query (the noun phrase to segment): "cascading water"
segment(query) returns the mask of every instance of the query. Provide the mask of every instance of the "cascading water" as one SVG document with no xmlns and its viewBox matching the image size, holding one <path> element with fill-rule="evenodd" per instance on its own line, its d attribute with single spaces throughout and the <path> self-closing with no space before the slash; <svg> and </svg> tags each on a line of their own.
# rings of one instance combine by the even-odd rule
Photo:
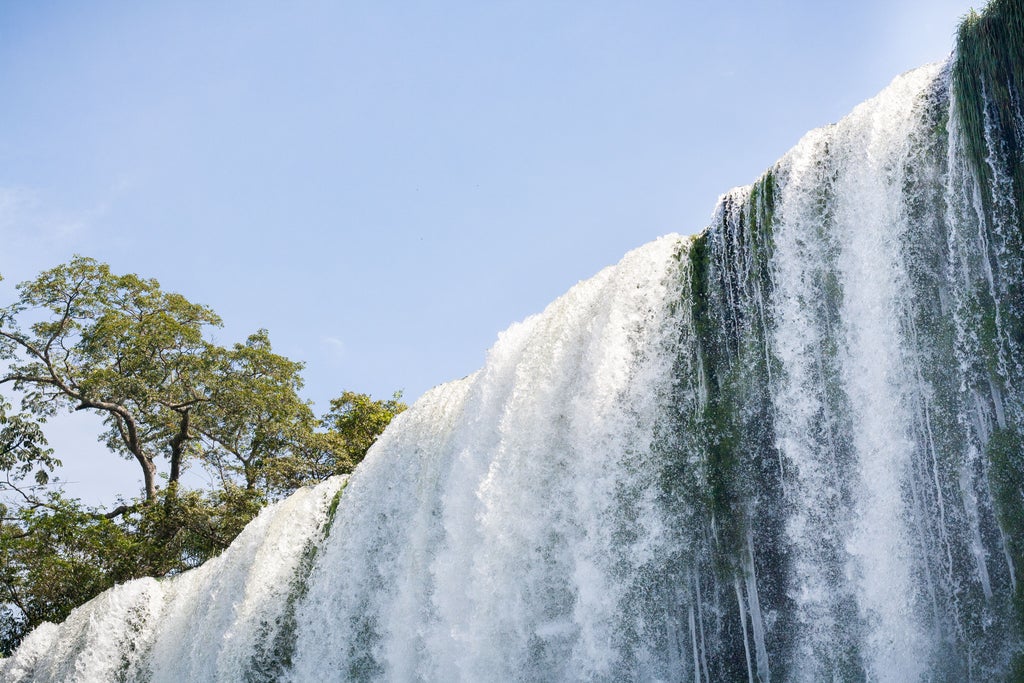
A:
<svg viewBox="0 0 1024 683">
<path fill-rule="evenodd" d="M 164 681 L 171 682 L 215 680 L 221 681 L 274 680 L 291 657 L 297 604 L 305 588 L 302 582 L 322 538 L 323 525 L 332 499 L 344 484 L 342 478 L 333 478 L 315 487 L 303 490 L 262 512 L 222 555 L 171 580 L 141 579 L 110 589 L 74 612 L 60 625 L 45 624 L 32 632 L 10 659 L 0 661 L 0 673 L 5 681 Z"/>
<path fill-rule="evenodd" d="M 174 579 L 126 583 L 75 611 L 64 624 L 39 627 L 0 668 L 5 680 L 428 681 L 991 681 L 1024 675 L 1024 437 L 1024 222 L 1018 208 L 1024 200 L 1024 7 L 999 0 L 962 25 L 956 59 L 908 73 L 834 126 L 812 132 L 757 182 L 724 195 L 707 230 L 693 238 L 668 236 L 639 249 L 501 336 L 480 372 L 429 392 L 389 427 L 329 511 L 339 480 L 304 491 L 264 512 L 222 557 Z"/>
</svg>

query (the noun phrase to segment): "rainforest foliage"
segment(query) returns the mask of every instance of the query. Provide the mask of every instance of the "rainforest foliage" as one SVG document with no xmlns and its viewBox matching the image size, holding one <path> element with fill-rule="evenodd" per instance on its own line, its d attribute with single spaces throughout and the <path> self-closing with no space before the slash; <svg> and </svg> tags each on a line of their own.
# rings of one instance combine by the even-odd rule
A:
<svg viewBox="0 0 1024 683">
<path fill-rule="evenodd" d="M 80 256 L 19 285 L 17 301 L 0 309 L 0 384 L 21 405 L 0 401 L 0 652 L 9 653 L 29 630 L 43 621 L 61 621 L 70 610 L 114 584 L 142 576 L 161 577 L 191 568 L 222 551 L 265 504 L 333 475 L 351 472 L 393 417 L 406 408 L 398 393 L 386 401 L 348 390 L 332 401 L 326 415 L 315 416 L 311 402 L 301 396 L 303 364 L 274 353 L 266 329 L 226 348 L 211 341 L 210 332 L 222 324 L 212 309 L 161 288 L 156 280 L 112 273 L 107 265 Z M 105 429 L 100 438 L 112 455 L 136 463 L 142 484 L 141 491 L 122 492 L 125 497 L 112 509 L 94 508 L 66 495 L 54 474 L 69 453 L 55 453 L 46 442 L 46 420 L 59 412 L 92 413 L 100 418 Z M 212 485 L 192 489 L 182 484 L 182 475 L 190 468 L 204 471 Z"/>
</svg>

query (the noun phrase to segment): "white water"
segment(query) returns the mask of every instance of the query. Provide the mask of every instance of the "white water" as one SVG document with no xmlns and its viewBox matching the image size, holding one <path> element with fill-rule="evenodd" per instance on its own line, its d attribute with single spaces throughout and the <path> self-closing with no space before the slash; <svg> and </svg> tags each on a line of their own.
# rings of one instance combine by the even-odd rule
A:
<svg viewBox="0 0 1024 683">
<path fill-rule="evenodd" d="M 295 680 L 332 680 L 378 668 L 387 680 L 611 679 L 621 663 L 615 646 L 624 636 L 622 620 L 632 617 L 624 605 L 632 574 L 659 555 L 669 521 L 656 510 L 657 485 L 651 464 L 655 423 L 669 395 L 676 338 L 675 325 L 664 325 L 667 303 L 679 298 L 679 238 L 667 237 L 630 254 L 617 266 L 574 288 L 543 313 L 504 332 L 481 372 L 430 392 L 388 430 L 346 490 L 337 518 L 347 532 L 331 535 L 318 559 L 299 629 Z M 362 661 L 372 654 L 375 666 Z"/>
<path fill-rule="evenodd" d="M 243 681 L 254 663 L 273 642 L 287 608 L 292 579 L 309 544 L 317 542 L 330 500 L 344 482 L 336 477 L 312 489 L 301 490 L 288 499 L 265 509 L 222 555 L 189 572 L 168 580 L 141 579 L 113 588 L 75 611 L 60 625 L 45 624 L 31 633 L 12 658 L 0 661 L 0 673 L 5 681 L 60 681 L 64 683 L 86 683 L 121 680 L 178 683 L 182 681 Z"/>
<path fill-rule="evenodd" d="M 901 168 L 909 155 L 916 106 L 940 69 L 933 65 L 899 77 L 882 95 L 861 105 L 838 125 L 809 134 L 779 166 L 787 178 L 775 231 L 778 324 L 771 337 L 784 371 L 776 397 L 780 451 L 795 470 L 794 513 L 788 525 L 796 563 L 792 585 L 801 632 L 795 679 L 817 681 L 838 673 L 833 659 L 850 636 L 852 612 L 842 612 L 845 600 L 856 605 L 866 661 L 874 681 L 916 681 L 925 671 L 929 645 L 916 616 L 907 523 L 902 492 L 914 443 L 906 393 L 916 391 L 900 339 L 901 298 L 911 291 L 901 260 L 901 241 L 907 233 Z M 843 415 L 835 414 L 820 388 L 829 372 L 844 389 Z M 824 311 L 823 281 L 830 277 L 842 293 L 838 310 Z M 817 199 L 825 186 L 831 195 L 826 217 Z M 847 580 L 837 586 L 834 575 L 841 571 Z M 854 439 L 839 446 L 846 430 Z M 826 547 L 840 556 L 823 557 Z M 824 350 L 834 344 L 834 355 Z"/>
<path fill-rule="evenodd" d="M 1015 206 L 998 206 L 1001 223 L 988 225 L 949 104 L 947 67 L 935 65 L 906 74 L 838 124 L 809 134 L 772 169 L 772 202 L 743 187 L 724 196 L 707 235 L 708 267 L 702 276 L 690 258 L 691 238 L 669 236 L 646 245 L 501 335 L 480 372 L 430 391 L 391 425 L 345 487 L 329 536 L 320 536 L 328 504 L 340 481 L 302 492 L 262 514 L 222 557 L 170 581 L 132 581 L 79 608 L 62 626 L 41 626 L 0 669 L 8 680 L 574 681 L 857 680 L 886 681 L 983 681 L 1004 670 L 1021 640 L 1007 613 L 1017 571 L 993 509 L 985 447 L 992 433 L 1020 421 L 1022 409 L 1012 381 L 1022 360 L 999 316 L 1011 266 L 987 243 L 1013 228 Z M 701 276 L 707 289 L 701 321 L 693 290 Z M 995 302 L 993 324 L 984 319 L 984 299 Z"/>
</svg>

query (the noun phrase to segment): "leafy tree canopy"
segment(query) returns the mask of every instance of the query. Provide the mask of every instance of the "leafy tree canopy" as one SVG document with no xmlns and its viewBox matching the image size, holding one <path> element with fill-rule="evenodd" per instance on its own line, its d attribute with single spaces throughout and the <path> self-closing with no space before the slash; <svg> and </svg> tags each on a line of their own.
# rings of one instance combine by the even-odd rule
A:
<svg viewBox="0 0 1024 683">
<path fill-rule="evenodd" d="M 80 256 L 19 285 L 17 301 L 0 309 L 0 359 L 7 364 L 0 381 L 21 397 L 21 411 L 16 413 L 7 401 L 0 404 L 0 652 L 9 652 L 31 628 L 45 620 L 61 620 L 74 607 L 117 582 L 143 576 L 165 576 L 193 567 L 223 550 L 266 503 L 333 475 L 351 472 L 392 418 L 406 408 L 398 393 L 385 402 L 348 390 L 331 402 L 330 411 L 317 419 L 309 401 L 301 397 L 303 365 L 273 352 L 267 330 L 258 330 L 241 343 L 226 347 L 210 341 L 210 333 L 222 320 L 209 308 L 162 289 L 156 280 L 112 273 L 107 265 Z M 66 496 L 50 476 L 60 464 L 45 440 L 45 420 L 59 411 L 91 412 L 101 417 L 105 430 L 100 437 L 112 453 L 136 462 L 143 476 L 143 490 L 129 493 L 113 510 L 94 509 Z M 180 476 L 189 465 L 205 468 L 215 483 L 203 491 L 180 488 Z"/>
</svg>

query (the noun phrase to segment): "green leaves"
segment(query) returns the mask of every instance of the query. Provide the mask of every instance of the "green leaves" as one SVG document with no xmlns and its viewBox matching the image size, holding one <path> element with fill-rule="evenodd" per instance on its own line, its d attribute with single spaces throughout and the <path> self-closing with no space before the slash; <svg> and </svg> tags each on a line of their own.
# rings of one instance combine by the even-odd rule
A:
<svg viewBox="0 0 1024 683">
<path fill-rule="evenodd" d="M 9 415 L 10 405 L 0 400 L 0 471 L 6 473 L 7 486 L 23 479 L 35 469 L 34 480 L 40 485 L 46 484 L 49 478 L 47 472 L 62 464 L 53 455 L 52 450 L 47 447 L 47 442 L 39 424 L 26 414 Z M 6 485 L 0 481 L 0 492 L 4 491 Z"/>
<path fill-rule="evenodd" d="M 41 508 L 23 508 L 17 514 L 17 522 L 6 521 L 0 529 L 0 602 L 6 606 L 0 612 L 0 651 L 9 652 L 29 628 L 43 621 L 60 621 L 73 608 L 114 583 L 131 575 L 131 564 L 136 558 L 132 541 L 111 521 L 91 514 L 75 502 L 51 493 Z"/>
<path fill-rule="evenodd" d="M 283 496 L 302 486 L 313 484 L 334 475 L 351 473 L 362 460 L 369 449 L 395 416 L 407 408 L 400 400 L 401 394 L 397 391 L 390 400 L 375 400 L 367 394 L 345 391 L 341 396 L 330 401 L 331 410 L 315 423 L 304 423 L 303 428 L 294 433 L 295 437 L 284 456 L 260 462 L 261 471 L 268 493 L 273 496 Z"/>
<path fill-rule="evenodd" d="M 301 397 L 303 364 L 274 353 L 267 330 L 260 330 L 228 348 L 210 341 L 209 332 L 222 324 L 212 309 L 161 289 L 157 280 L 112 273 L 107 265 L 79 256 L 18 286 L 18 300 L 0 310 L 0 360 L 8 361 L 0 381 L 20 393 L 22 412 L 10 415 L 11 405 L 0 403 L 0 496 L 0 588 L 0 650 L 8 652 L 30 628 L 45 620 L 62 620 L 71 609 L 117 582 L 142 576 L 165 576 L 193 567 L 224 550 L 267 501 L 286 496 L 297 488 L 352 471 L 393 417 L 406 408 L 397 392 L 390 400 L 376 401 L 366 394 L 347 391 L 333 401 L 326 416 L 317 420 L 309 401 Z M 63 497 L 59 490 L 39 491 L 51 485 L 50 474 L 61 463 L 47 446 L 41 422 L 59 410 L 93 412 L 103 418 L 106 430 L 101 439 L 113 453 L 135 461 L 143 472 L 144 489 L 108 512 Z M 206 490 L 179 488 L 180 475 L 189 465 L 206 469 L 213 484 Z"/>
<path fill-rule="evenodd" d="M 344 442 L 346 454 L 356 463 L 362 460 L 369 448 L 394 417 L 408 407 L 400 401 L 402 392 L 396 392 L 389 401 L 374 401 L 369 395 L 346 391 L 342 395 L 330 402 L 330 411 L 322 418 L 321 423 L 328 431 L 335 434 Z"/>
<path fill-rule="evenodd" d="M 23 393 L 22 407 L 38 416 L 52 415 L 58 408 L 95 411 L 103 417 L 108 429 L 104 439 L 110 449 L 137 460 L 143 471 L 147 501 L 156 498 L 157 456 L 170 459 L 170 484 L 176 483 L 194 435 L 188 431 L 188 414 L 197 407 L 211 402 L 226 373 L 233 369 L 222 361 L 228 351 L 205 339 L 206 331 L 221 324 L 220 318 L 208 307 L 193 303 L 180 294 L 163 291 L 156 280 L 112 273 L 107 265 L 79 256 L 70 262 L 42 273 L 36 279 L 19 285 L 20 299 L 0 312 L 0 334 L 6 343 L 0 351 L 10 363 L 8 371 L 0 380 Z M 18 323 L 27 318 L 29 332 L 24 332 Z M 292 364 L 296 373 L 301 365 Z M 268 341 L 264 353 L 270 354 Z"/>
<path fill-rule="evenodd" d="M 298 392 L 303 385 L 300 373 L 303 365 L 273 353 L 266 330 L 260 330 L 248 338 L 244 344 L 236 344 L 232 349 L 216 349 L 213 353 L 213 369 L 207 385 L 208 400 L 197 406 L 194 415 L 195 428 L 202 438 L 197 451 L 198 457 L 221 477 L 236 478 L 248 488 L 255 488 L 263 478 L 261 472 L 266 461 L 291 451 L 304 434 L 313 428 L 314 418 L 309 402 L 300 398 Z"/>
</svg>

